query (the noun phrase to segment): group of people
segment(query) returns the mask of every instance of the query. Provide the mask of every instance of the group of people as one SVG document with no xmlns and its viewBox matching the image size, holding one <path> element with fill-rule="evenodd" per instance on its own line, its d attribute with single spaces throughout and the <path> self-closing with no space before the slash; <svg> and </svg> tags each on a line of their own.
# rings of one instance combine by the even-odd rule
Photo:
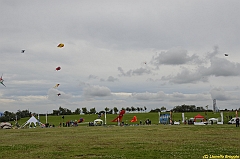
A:
<svg viewBox="0 0 240 159">
<path fill-rule="evenodd" d="M 146 119 L 144 124 L 141 120 L 140 119 L 140 123 L 138 124 L 142 125 L 145 124 L 146 125 L 151 125 L 151 120 L 150 119 Z"/>
<path fill-rule="evenodd" d="M 62 124 L 60 121 L 59 127 L 65 127 L 78 126 L 78 122 L 76 120 L 74 121 L 70 120 L 72 121 L 68 121 L 65 123 L 63 122 Z"/>
</svg>

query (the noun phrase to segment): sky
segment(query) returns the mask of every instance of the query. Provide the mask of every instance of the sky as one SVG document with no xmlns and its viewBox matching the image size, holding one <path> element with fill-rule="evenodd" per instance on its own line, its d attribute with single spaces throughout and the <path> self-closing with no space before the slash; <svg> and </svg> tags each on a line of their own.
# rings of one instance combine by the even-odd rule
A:
<svg viewBox="0 0 240 159">
<path fill-rule="evenodd" d="M 111 0 L 93 1 L 73 0 L 69 1 L 57 0 L 48 1 L 28 0 L 14 1 L 0 0 L 0 73 L 6 86 L 0 85 L 0 111 L 16 112 L 20 110 L 27 110 L 37 113 L 51 113 L 61 107 L 74 111 L 78 108 L 86 107 L 89 111 L 92 107 L 101 112 L 106 107 L 111 109 L 115 106 L 119 109 L 129 107 L 146 107 L 147 111 L 158 108 L 165 107 L 169 110 L 179 105 L 195 105 L 200 108 L 209 105 L 208 109 L 213 109 L 213 99 L 216 99 L 218 109 L 236 109 L 240 108 L 240 18 L 240 1 L 236 0 L 229 1 L 221 0 L 183 0 L 179 1 L 169 0 L 153 0 L 149 1 L 141 0 L 136 1 L 130 0 Z M 64 43 L 63 49 L 56 46 L 60 43 Z M 54 70 L 57 66 L 62 68 L 58 71 Z M 52 88 L 57 84 L 61 84 L 56 88 Z"/>
</svg>

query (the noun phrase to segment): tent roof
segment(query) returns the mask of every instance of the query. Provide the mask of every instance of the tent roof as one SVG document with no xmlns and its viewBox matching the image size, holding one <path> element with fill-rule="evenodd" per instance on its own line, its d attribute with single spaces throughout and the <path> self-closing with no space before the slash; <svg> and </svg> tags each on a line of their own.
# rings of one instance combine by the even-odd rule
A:
<svg viewBox="0 0 240 159">
<path fill-rule="evenodd" d="M 203 119 L 204 117 L 199 114 L 194 117 L 195 119 L 198 118 Z"/>
<path fill-rule="evenodd" d="M 28 124 L 34 123 L 35 127 L 36 125 L 36 123 L 42 123 L 40 122 L 33 116 L 27 121 L 26 121 L 22 127 L 26 126 Z"/>
<path fill-rule="evenodd" d="M 100 119 L 97 119 L 93 121 L 96 121 L 94 122 L 100 121 L 104 121 Z"/>
</svg>

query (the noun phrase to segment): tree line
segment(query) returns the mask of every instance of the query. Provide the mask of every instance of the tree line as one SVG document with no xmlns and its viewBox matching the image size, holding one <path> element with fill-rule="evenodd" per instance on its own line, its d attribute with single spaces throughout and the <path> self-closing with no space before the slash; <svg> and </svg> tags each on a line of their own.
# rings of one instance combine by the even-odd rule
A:
<svg viewBox="0 0 240 159">
<path fill-rule="evenodd" d="M 78 108 L 74 111 L 73 112 L 69 109 L 60 107 L 56 110 L 52 110 L 54 111 L 51 113 L 47 113 L 50 115 L 60 115 L 87 114 L 104 114 L 105 112 L 108 114 L 118 114 L 118 113 L 120 110 L 116 107 L 111 108 L 105 107 L 104 110 L 102 110 L 98 112 L 96 111 L 95 107 L 91 108 L 88 110 L 86 107 Z M 6 111 L 1 115 L 0 113 L 0 122 L 15 121 L 19 120 L 19 119 L 27 117 L 32 117 L 30 116 L 34 115 L 38 113 L 33 113 L 28 110 L 19 110 L 15 113 L 7 111 Z M 182 105 L 174 106 L 173 109 L 169 110 L 168 111 L 176 112 L 202 112 L 211 111 L 213 110 L 209 110 L 207 106 L 203 107 L 197 107 L 194 105 L 184 105 L 186 104 Z M 147 111 L 147 107 L 146 106 L 142 107 L 136 107 L 132 106 L 130 107 L 122 107 L 121 110 L 125 110 L 127 112 L 145 112 Z M 149 111 L 150 113 L 167 111 L 166 106 L 165 108 L 163 105 L 161 108 L 152 109 Z M 46 114 L 39 114 L 39 116 L 43 116 Z M 226 108 L 224 111 L 228 111 Z M 240 111 L 240 108 L 237 110 Z M 233 109 L 230 111 L 234 111 Z"/>
<path fill-rule="evenodd" d="M 82 109 L 78 108 L 76 110 L 72 112 L 70 109 L 66 108 L 59 107 L 59 109 L 55 110 L 54 109 L 52 113 L 48 113 L 48 115 L 64 115 L 89 114 L 99 114 L 103 113 L 104 115 L 105 111 L 107 114 L 117 114 L 120 110 L 119 111 L 117 107 L 115 107 L 113 109 L 106 107 L 105 109 L 98 112 L 97 112 L 95 108 L 90 108 L 89 111 L 86 107 L 80 108 Z M 28 110 L 18 110 L 16 113 L 12 112 L 6 111 L 2 114 L 0 114 L 0 122 L 15 121 L 17 121 L 21 119 L 21 118 L 30 117 L 33 115 L 38 114 L 39 116 L 43 116 L 46 114 L 40 114 L 31 112 Z M 128 107 L 124 108 L 124 106 L 121 110 L 123 109 L 127 111 L 128 112 L 136 112 L 134 111 L 142 112 L 146 112 L 147 108 L 145 105 L 142 109 L 142 107 L 136 107 L 136 108 L 132 106 L 133 107 Z"/>
<path fill-rule="evenodd" d="M 0 122 L 15 121 L 20 119 L 23 118 L 31 116 L 32 112 L 31 112 L 28 110 L 19 110 L 15 113 L 7 111 L 4 112 L 0 118 Z"/>
<path fill-rule="evenodd" d="M 89 109 L 89 111 L 86 107 L 80 108 L 82 109 L 78 108 L 73 112 L 70 110 L 66 108 L 59 107 L 59 109 L 57 110 L 53 110 L 52 116 L 53 115 L 63 115 L 80 114 L 99 114 L 103 113 L 103 115 L 106 111 L 107 114 L 117 114 L 120 110 L 116 107 L 112 108 L 112 109 L 107 107 L 103 108 L 105 109 L 98 112 L 96 111 L 95 107 Z M 133 107 L 125 107 L 127 108 L 122 107 L 121 110 L 126 110 L 128 112 L 137 112 L 135 111 L 142 112 L 146 112 L 147 108 L 145 105 L 142 109 L 142 107 L 135 107 L 131 106 Z"/>
</svg>

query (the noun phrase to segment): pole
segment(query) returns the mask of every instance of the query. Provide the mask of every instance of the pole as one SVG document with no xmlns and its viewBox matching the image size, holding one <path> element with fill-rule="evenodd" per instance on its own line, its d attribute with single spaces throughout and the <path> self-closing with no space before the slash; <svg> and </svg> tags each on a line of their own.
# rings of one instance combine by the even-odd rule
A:
<svg viewBox="0 0 240 159">
<path fill-rule="evenodd" d="M 46 114 L 46 124 L 47 122 L 47 117 L 48 111 Z"/>
<path fill-rule="evenodd" d="M 106 121 L 106 109 L 105 112 L 105 126 L 107 122 Z"/>
<path fill-rule="evenodd" d="M 158 118 L 160 124 L 160 114 L 161 112 L 160 111 L 158 112 L 159 116 L 159 120 Z"/>
<path fill-rule="evenodd" d="M 38 123 L 40 126 L 40 118 L 38 113 Z"/>
<path fill-rule="evenodd" d="M 208 109 L 208 105 L 206 106 L 207 110 L 206 115 L 207 119 L 206 119 L 208 122 L 208 114 L 207 116 Z"/>
</svg>

